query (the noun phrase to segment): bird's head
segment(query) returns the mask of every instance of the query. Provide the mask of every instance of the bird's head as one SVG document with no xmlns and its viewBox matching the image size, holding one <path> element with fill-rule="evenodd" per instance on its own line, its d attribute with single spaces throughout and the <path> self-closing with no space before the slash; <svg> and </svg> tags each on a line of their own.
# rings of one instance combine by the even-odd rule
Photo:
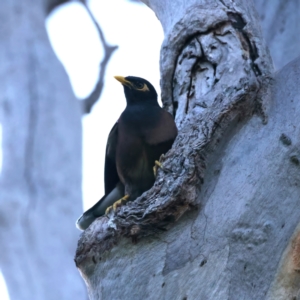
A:
<svg viewBox="0 0 300 300">
<path fill-rule="evenodd" d="M 124 77 L 120 76 L 115 76 L 115 79 L 122 83 L 127 103 L 128 104 L 141 103 L 141 102 L 157 104 L 157 94 L 155 89 L 150 82 L 142 78 L 131 76 Z"/>
</svg>

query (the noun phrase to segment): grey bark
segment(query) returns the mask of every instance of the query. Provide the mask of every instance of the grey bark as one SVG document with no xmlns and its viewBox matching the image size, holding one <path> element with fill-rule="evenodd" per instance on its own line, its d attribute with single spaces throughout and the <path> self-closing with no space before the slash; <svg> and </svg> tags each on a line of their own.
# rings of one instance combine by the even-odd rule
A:
<svg viewBox="0 0 300 300">
<path fill-rule="evenodd" d="M 0 38 L 1 42 L 0 53 L 0 85 L 1 123 L 3 127 L 3 168 L 0 181 L 1 208 L 0 213 L 0 241 L 1 245 L 0 266 L 7 284 L 11 300 L 86 299 L 86 292 L 83 283 L 73 263 L 73 255 L 78 234 L 74 222 L 82 210 L 81 191 L 81 108 L 73 96 L 67 76 L 54 54 L 49 43 L 44 23 L 45 19 L 44 1 L 12 1 L 1 2 L 0 19 Z"/>
<path fill-rule="evenodd" d="M 86 283 L 91 299 L 229 299 L 299 299 L 300 241 L 298 224 L 300 219 L 299 202 L 300 128 L 299 124 L 300 102 L 300 59 L 294 61 L 274 77 L 274 70 L 260 30 L 258 16 L 251 1 L 200 1 L 170 1 L 150 0 L 145 2 L 155 12 L 163 26 L 165 37 L 161 52 L 162 97 L 165 108 L 175 115 L 179 133 L 173 147 L 163 159 L 164 170 L 160 171 L 154 187 L 139 198 L 107 216 L 98 219 L 83 233 L 78 243 L 75 261 Z"/>
<path fill-rule="evenodd" d="M 85 242 L 93 240 L 93 245 L 89 245 L 89 256 L 79 266 L 86 281 L 91 299 L 228 299 L 274 299 L 278 300 L 299 299 L 300 280 L 299 203 L 299 165 L 300 158 L 299 153 L 300 73 L 300 58 L 290 64 L 277 75 L 274 83 L 272 105 L 268 111 L 269 121 L 267 125 L 263 125 L 259 117 L 254 116 L 247 122 L 236 122 L 228 134 L 224 136 L 222 145 L 210 156 L 204 183 L 197 199 L 201 204 L 199 210 L 187 213 L 168 231 L 149 238 L 144 238 L 134 245 L 127 239 L 121 239 L 118 245 L 110 251 L 98 254 L 100 236 L 98 223 L 93 223 L 90 229 L 85 232 L 86 238 Z"/>
<path fill-rule="evenodd" d="M 274 64 L 276 69 L 279 69 L 300 55 L 300 36 L 299 32 L 300 24 L 300 0 L 254 0 L 254 2 L 260 17 L 263 33 L 271 53 Z"/>
</svg>

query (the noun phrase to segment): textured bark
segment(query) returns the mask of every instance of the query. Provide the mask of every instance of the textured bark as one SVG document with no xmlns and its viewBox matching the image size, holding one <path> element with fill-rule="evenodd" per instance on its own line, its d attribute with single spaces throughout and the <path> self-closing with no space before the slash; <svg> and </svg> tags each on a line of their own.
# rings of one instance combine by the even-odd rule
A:
<svg viewBox="0 0 300 300">
<path fill-rule="evenodd" d="M 0 38 L 1 42 L 0 53 L 0 83 L 1 123 L 3 127 L 3 166 L 0 182 L 1 209 L 0 214 L 0 241 L 1 245 L 0 266 L 7 284 L 11 300 L 86 299 L 86 294 L 84 284 L 73 264 L 72 258 L 78 234 L 74 223 L 82 208 L 81 195 L 81 110 L 79 104 L 73 96 L 67 76 L 54 54 L 49 42 L 44 24 L 45 20 L 44 1 L 10 1 L 1 2 L 0 19 Z"/>
<path fill-rule="evenodd" d="M 175 115 L 179 133 L 173 147 L 163 159 L 164 170 L 160 171 L 154 187 L 139 198 L 106 217 L 99 218 L 83 233 L 79 241 L 75 259 L 77 266 L 86 282 L 91 299 L 265 299 L 288 299 L 297 295 L 297 286 L 299 262 L 299 245 L 296 228 L 300 217 L 299 207 L 299 133 L 299 83 L 300 59 L 287 66 L 273 81 L 272 63 L 262 37 L 256 12 L 251 1 L 199 1 L 170 1 L 150 0 L 145 2 L 156 14 L 163 26 L 165 37 L 161 52 L 162 97 L 165 108 Z M 280 266 L 286 266 L 285 261 L 289 262 L 289 269 Z M 287 273 L 291 274 L 289 280 L 284 277 Z M 283 252 L 287 254 L 281 258 Z"/>
</svg>

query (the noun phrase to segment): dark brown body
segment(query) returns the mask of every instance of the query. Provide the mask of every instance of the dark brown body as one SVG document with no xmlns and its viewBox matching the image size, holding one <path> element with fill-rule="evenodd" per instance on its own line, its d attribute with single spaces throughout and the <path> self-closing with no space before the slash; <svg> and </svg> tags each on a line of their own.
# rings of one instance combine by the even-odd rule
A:
<svg viewBox="0 0 300 300">
<path fill-rule="evenodd" d="M 135 199 L 145 191 L 151 188 L 155 180 L 153 170 L 155 164 L 155 160 L 159 160 L 160 156 L 165 153 L 170 149 L 177 134 L 177 129 L 171 115 L 164 110 L 156 103 L 152 104 L 142 105 L 138 104 L 132 105 L 122 113 L 118 123 L 118 137 L 116 157 L 117 171 L 120 179 L 125 186 L 125 193 L 130 195 L 130 199 Z"/>
<path fill-rule="evenodd" d="M 85 229 L 98 217 L 105 214 L 106 209 L 112 205 L 126 194 L 129 196 L 129 200 L 134 200 L 144 192 L 151 188 L 155 180 L 153 169 L 156 160 L 170 149 L 177 135 L 177 129 L 173 117 L 159 106 L 155 89 L 149 82 L 141 78 L 135 77 L 125 77 L 118 76 L 115 78 L 123 84 L 127 106 L 117 122 L 113 127 L 109 135 L 106 148 L 104 179 L 105 177 L 105 195 L 91 208 L 80 217 L 77 222 L 78 229 Z"/>
</svg>

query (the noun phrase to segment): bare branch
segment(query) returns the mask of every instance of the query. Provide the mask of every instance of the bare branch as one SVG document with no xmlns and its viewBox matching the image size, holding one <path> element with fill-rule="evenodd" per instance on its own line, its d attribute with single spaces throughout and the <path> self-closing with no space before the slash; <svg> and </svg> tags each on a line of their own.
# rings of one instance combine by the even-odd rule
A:
<svg viewBox="0 0 300 300">
<path fill-rule="evenodd" d="M 97 102 L 101 95 L 104 85 L 104 78 L 107 66 L 110 59 L 115 50 L 119 47 L 117 46 L 112 46 L 108 44 L 105 38 L 104 34 L 102 30 L 85 1 L 80 1 L 85 7 L 88 13 L 97 29 L 98 33 L 104 49 L 104 57 L 101 63 L 100 63 L 98 80 L 96 85 L 93 91 L 88 97 L 83 100 L 82 101 L 82 108 L 83 114 L 88 114 L 91 110 L 95 103 Z"/>
<path fill-rule="evenodd" d="M 94 89 L 88 97 L 82 100 L 82 110 L 83 114 L 88 114 L 91 110 L 94 105 L 100 97 L 104 86 L 104 79 L 107 66 L 110 59 L 115 50 L 119 47 L 117 46 L 112 46 L 108 44 L 105 38 L 104 34 L 102 30 L 90 9 L 88 5 L 86 0 L 79 0 L 78 2 L 82 4 L 85 8 L 94 24 L 96 28 L 104 50 L 104 57 L 100 64 L 99 68 L 99 72 L 97 84 L 96 84 Z M 59 6 L 65 3 L 70 2 L 74 2 L 76 1 L 62 0 L 47 0 L 46 3 L 46 9 L 47 15 L 54 9 Z"/>
</svg>

